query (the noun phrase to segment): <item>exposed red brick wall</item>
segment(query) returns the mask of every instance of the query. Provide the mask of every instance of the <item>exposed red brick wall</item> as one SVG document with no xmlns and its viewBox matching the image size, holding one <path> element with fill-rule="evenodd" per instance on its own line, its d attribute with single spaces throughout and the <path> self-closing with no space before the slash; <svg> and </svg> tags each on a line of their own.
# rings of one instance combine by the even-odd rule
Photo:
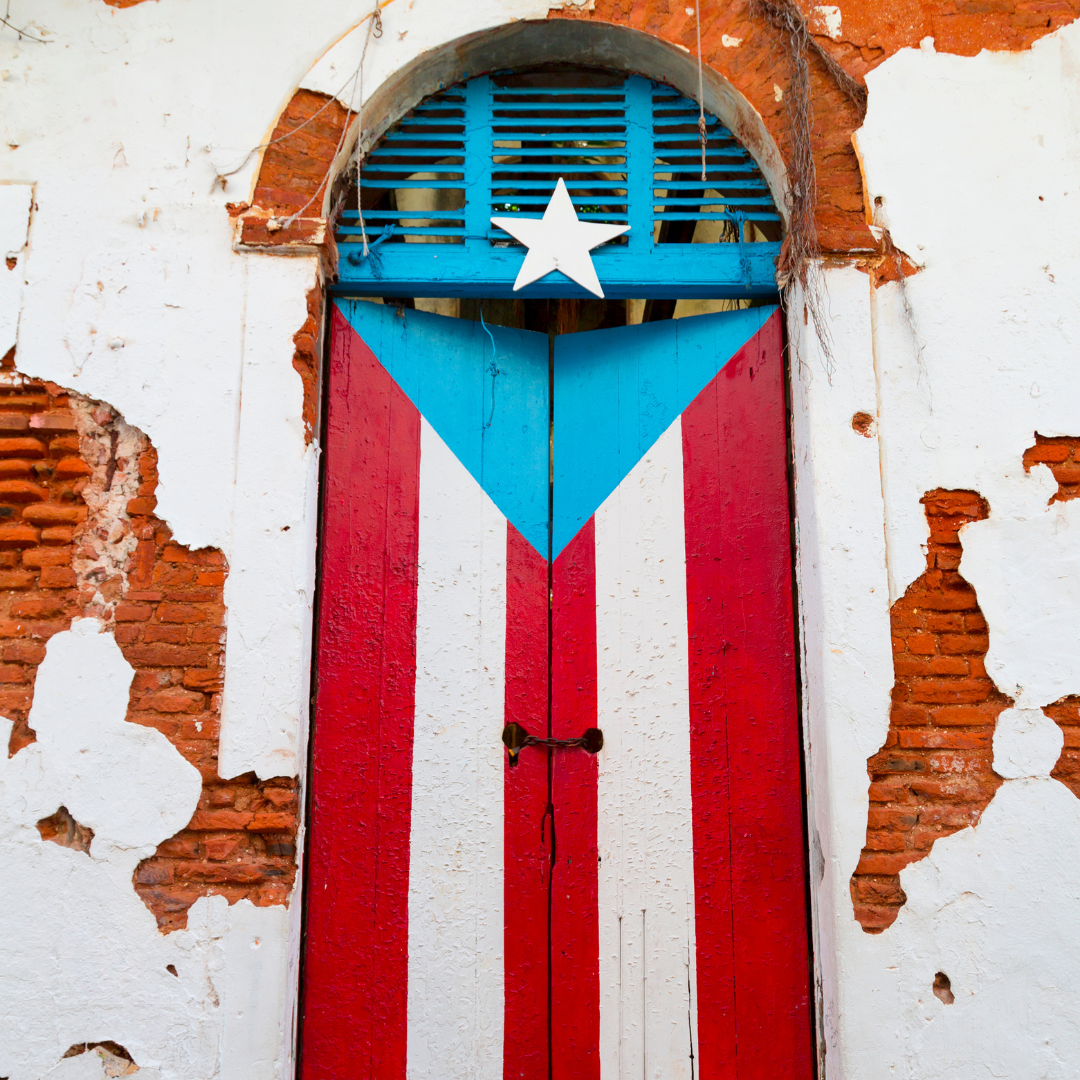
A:
<svg viewBox="0 0 1080 1080">
<path fill-rule="evenodd" d="M 841 41 L 833 42 L 813 4 L 801 0 L 798 4 L 819 46 L 860 84 L 868 72 L 902 48 L 917 46 L 924 37 L 934 36 L 938 51 L 973 56 L 982 49 L 1017 50 L 1029 48 L 1035 40 L 1080 16 L 1080 0 L 851 0 L 841 4 Z M 814 153 L 818 187 L 817 225 L 822 252 L 840 254 L 877 246 L 868 233 L 860 167 L 850 139 L 863 120 L 857 107 L 840 89 L 819 56 L 810 55 Z M 730 81 L 758 111 L 785 157 L 789 158 L 790 142 L 785 105 L 775 99 L 774 85 L 786 90 L 790 77 L 784 50 L 774 30 L 750 13 L 750 0 L 735 0 L 731 3 L 702 2 L 702 55 L 705 62 Z M 592 10 L 574 7 L 551 12 L 551 16 L 607 22 L 645 32 L 696 53 L 695 5 L 667 0 L 596 0 Z M 741 39 L 739 47 L 724 47 L 723 36 Z"/>
<path fill-rule="evenodd" d="M 8 752 L 12 755 L 35 739 L 28 722 L 38 664 L 51 635 L 69 628 L 73 618 L 93 614 L 112 628 L 125 658 L 136 669 L 126 719 L 159 729 L 203 775 L 203 793 L 190 825 L 137 868 L 134 885 L 165 930 L 183 926 L 190 903 L 209 892 L 263 904 L 285 902 L 295 876 L 295 837 L 299 812 L 295 780 L 281 777 L 258 783 L 252 774 L 224 781 L 216 775 L 221 681 L 225 640 L 223 592 L 227 566 L 220 550 L 193 551 L 173 542 L 168 525 L 156 516 L 157 456 L 147 439 L 109 408 L 9 369 L 0 374 L 0 678 L 0 712 L 15 721 Z"/>
<path fill-rule="evenodd" d="M 304 394 L 302 412 L 305 428 L 305 439 L 308 444 L 314 439 L 318 413 L 319 362 L 324 305 L 322 288 L 316 285 L 307 294 L 307 319 L 293 339 L 295 349 L 292 366 L 301 376 Z"/>
<path fill-rule="evenodd" d="M 1003 780 L 992 769 L 992 742 L 997 716 L 1012 703 L 987 676 L 984 665 L 989 639 L 974 589 L 959 573 L 962 551 L 959 535 L 961 525 L 986 518 L 990 508 L 976 492 L 934 490 L 922 499 L 930 528 L 926 570 L 892 607 L 891 620 L 895 674 L 888 735 L 882 749 L 868 760 L 870 804 L 865 847 L 850 884 L 855 916 L 866 932 L 877 933 L 891 925 L 906 900 L 898 875 L 903 867 L 926 856 L 936 840 L 976 823 Z"/>
<path fill-rule="evenodd" d="M 89 853 L 94 836 L 94 831 L 75 820 L 65 806 L 61 805 L 55 813 L 39 820 L 36 824 L 42 839 L 56 843 L 61 846 Z"/>
<path fill-rule="evenodd" d="M 1051 498 L 1051 502 L 1058 501 L 1066 501 L 1080 497 L 1080 437 L 1048 437 L 1035 433 L 1036 442 L 1024 452 L 1023 461 L 1025 472 L 1029 472 L 1035 464 L 1045 464 L 1050 468 L 1059 486 L 1058 492 Z"/>
<path fill-rule="evenodd" d="M 226 573 L 224 557 L 217 549 L 192 550 L 172 542 L 169 527 L 152 515 L 153 495 L 140 499 L 131 520 L 139 544 L 133 558 L 128 591 L 116 609 L 116 637 L 126 658 L 136 669 L 127 719 L 159 729 L 200 772 L 204 784 L 197 809 L 187 828 L 160 845 L 155 855 L 139 864 L 135 873 L 135 888 L 165 931 L 184 927 L 189 906 L 202 895 L 224 895 L 231 903 L 245 897 L 258 904 L 285 903 L 295 877 L 295 838 L 299 814 L 296 780 L 284 777 L 258 782 L 253 774 L 222 780 L 217 767 L 225 636 L 223 590 Z M 150 492 L 157 486 L 156 454 L 149 449 L 140 462 L 144 488 Z"/>
<path fill-rule="evenodd" d="M 1036 464 L 1045 464 L 1050 468 L 1058 484 L 1058 491 L 1051 497 L 1050 502 L 1067 501 L 1080 497 L 1080 438 L 1064 436 L 1048 437 L 1035 433 L 1035 444 L 1024 451 L 1023 462 L 1026 473 Z M 1064 737 L 1062 752 L 1050 775 L 1065 784 L 1080 799 L 1080 696 L 1069 695 L 1043 708 L 1044 713 L 1061 727 Z"/>
<path fill-rule="evenodd" d="M 1043 712 L 1061 727 L 1064 737 L 1064 744 L 1058 760 L 1050 775 L 1065 784 L 1080 799 L 1080 696 L 1072 695 L 1063 698 L 1052 704 L 1044 707 Z"/>
<path fill-rule="evenodd" d="M 28 720 L 37 668 L 45 654 L 45 643 L 54 633 L 69 628 L 72 618 L 82 614 L 75 573 L 72 567 L 74 531 L 88 514 L 80 492 L 89 468 L 79 453 L 79 437 L 67 394 L 60 387 L 7 372 L 0 379 L 0 643 L 0 712 L 14 722 L 8 750 L 12 755 L 35 739 Z"/>
<path fill-rule="evenodd" d="M 292 215 L 307 206 L 306 216 L 317 217 L 322 213 L 322 198 L 329 171 L 344 128 L 353 115 L 336 100 L 315 91 L 297 90 L 279 117 L 262 161 L 252 204 L 261 210 L 280 215 Z"/>
</svg>

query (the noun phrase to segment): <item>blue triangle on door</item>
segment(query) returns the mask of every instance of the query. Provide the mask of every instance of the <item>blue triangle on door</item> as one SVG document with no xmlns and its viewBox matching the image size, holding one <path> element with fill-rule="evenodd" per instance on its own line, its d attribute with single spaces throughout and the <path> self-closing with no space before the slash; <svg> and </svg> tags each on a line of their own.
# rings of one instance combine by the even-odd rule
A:
<svg viewBox="0 0 1080 1080">
<path fill-rule="evenodd" d="M 542 555 L 548 551 L 548 424 L 549 384 L 547 335 L 471 322 L 357 300 L 338 300 L 337 306 L 352 328 L 501 511 Z M 663 433 L 723 367 L 764 325 L 776 307 L 763 307 L 557 337 L 555 341 L 554 480 L 552 555 L 557 555 Z"/>
<path fill-rule="evenodd" d="M 555 339 L 553 551 L 558 554 L 677 418 L 726 364 L 764 325 L 777 308 L 767 306 L 561 336 Z"/>
<path fill-rule="evenodd" d="M 501 511 L 545 558 L 548 548 L 549 341 L 548 335 L 494 326 L 484 329 L 480 323 L 410 310 L 358 300 L 338 300 L 337 305 L 349 324 L 427 421 Z"/>
</svg>

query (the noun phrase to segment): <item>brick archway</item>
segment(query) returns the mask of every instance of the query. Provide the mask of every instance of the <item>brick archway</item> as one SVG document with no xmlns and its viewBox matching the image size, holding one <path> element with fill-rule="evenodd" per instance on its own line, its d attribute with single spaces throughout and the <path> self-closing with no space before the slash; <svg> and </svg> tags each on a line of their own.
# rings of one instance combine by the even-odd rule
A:
<svg viewBox="0 0 1080 1080">
<path fill-rule="evenodd" d="M 949 0 L 920 0 L 915 9 L 901 0 L 844 5 L 841 25 L 827 22 L 826 9 L 782 0 L 743 0 L 703 12 L 702 49 L 709 84 L 723 86 L 741 99 L 759 131 L 756 138 L 736 121 L 733 127 L 769 173 L 783 173 L 792 152 L 791 123 L 785 94 L 791 82 L 792 58 L 784 40 L 768 17 L 769 10 L 807 20 L 812 150 L 817 179 L 816 224 L 822 256 L 855 260 L 870 271 L 880 262 L 885 242 L 870 229 L 872 216 L 853 139 L 865 113 L 858 94 L 847 93 L 838 79 L 850 78 L 849 89 L 864 87 L 865 75 L 893 54 L 932 36 L 938 51 L 971 56 L 984 49 L 1020 51 L 1080 15 L 1080 0 L 1054 0 L 1036 5 L 1027 0 L 996 0 L 991 13 Z M 663 0 L 597 0 L 591 11 L 576 7 L 552 10 L 547 21 L 512 24 L 450 43 L 408 65 L 365 104 L 366 115 L 378 119 L 364 129 L 371 141 L 426 92 L 461 77 L 468 56 L 475 75 L 479 39 L 500 50 L 500 67 L 522 63 L 522 49 L 536 53 L 537 29 L 573 21 L 578 32 L 588 26 L 609 42 L 619 42 L 608 60 L 674 84 L 695 97 L 696 76 L 687 79 L 696 49 L 693 8 Z M 280 114 L 258 172 L 250 203 L 229 204 L 237 221 L 237 248 L 285 253 L 321 253 L 327 270 L 334 266 L 333 244 L 326 218 L 337 150 L 352 151 L 357 133 L 343 131 L 354 118 L 338 101 L 312 90 L 298 89 Z M 652 57 L 643 64 L 635 39 L 653 42 Z M 280 223 L 306 206 L 308 210 L 284 227 Z M 776 160 L 761 160 L 766 141 Z M 714 109 L 728 124 L 734 119 L 722 108 Z"/>
</svg>

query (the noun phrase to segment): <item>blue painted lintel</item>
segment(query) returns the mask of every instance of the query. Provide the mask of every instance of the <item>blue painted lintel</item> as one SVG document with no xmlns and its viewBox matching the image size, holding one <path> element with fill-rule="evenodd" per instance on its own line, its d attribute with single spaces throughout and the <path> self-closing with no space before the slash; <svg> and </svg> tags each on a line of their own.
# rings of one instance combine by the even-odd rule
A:
<svg viewBox="0 0 1080 1080">
<path fill-rule="evenodd" d="M 380 244 L 374 256 L 355 265 L 348 257 L 354 245 L 340 246 L 339 278 L 332 290 L 339 295 L 377 296 L 571 298 L 591 295 L 557 271 L 516 293 L 512 287 L 525 253 L 521 247 L 495 248 L 464 244 Z M 775 262 L 780 250 L 780 243 L 653 245 L 645 257 L 614 246 L 593 252 L 594 265 L 607 298 L 711 298 L 715 299 L 770 298 L 776 297 Z"/>
</svg>

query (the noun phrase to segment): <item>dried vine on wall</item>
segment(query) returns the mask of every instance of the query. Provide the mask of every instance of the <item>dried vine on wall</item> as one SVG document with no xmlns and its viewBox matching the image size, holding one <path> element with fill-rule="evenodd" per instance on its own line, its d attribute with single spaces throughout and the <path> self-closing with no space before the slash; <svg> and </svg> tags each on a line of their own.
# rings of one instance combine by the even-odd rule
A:
<svg viewBox="0 0 1080 1080">
<path fill-rule="evenodd" d="M 788 296 L 795 285 L 801 287 L 807 309 L 812 317 L 830 378 L 833 370 L 832 340 L 825 306 L 825 290 L 821 270 L 821 253 L 817 231 L 817 178 L 812 146 L 813 107 L 810 73 L 811 53 L 821 62 L 840 88 L 854 103 L 862 117 L 866 109 L 866 89 L 843 69 L 815 40 L 802 13 L 792 0 L 751 0 L 750 11 L 752 17 L 763 19 L 778 33 L 790 67 L 790 81 L 784 97 L 790 145 L 788 167 L 790 184 L 788 196 L 789 225 L 777 267 L 777 284 Z"/>
</svg>

